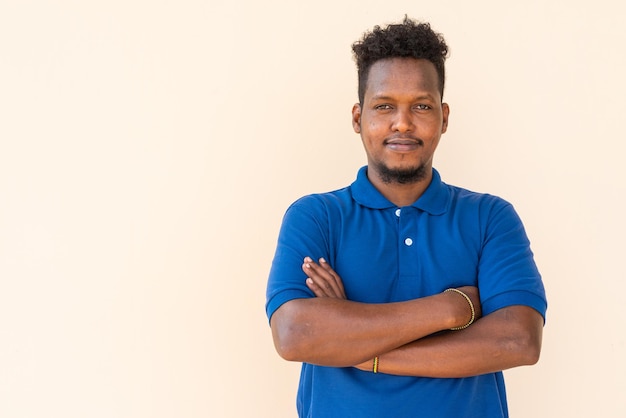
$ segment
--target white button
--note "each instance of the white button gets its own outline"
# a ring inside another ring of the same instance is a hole
[[[406,238],[405,241],[404,241],[407,246],[411,246],[413,243],[412,239],[410,238]]]
[[[396,208],[395,214],[398,218],[399,216],[400,218],[401,210],[399,207],[397,210]]]

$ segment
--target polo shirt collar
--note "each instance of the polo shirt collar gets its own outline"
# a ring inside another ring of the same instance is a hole
[[[438,171],[433,168],[433,175],[431,183],[420,198],[410,206],[420,209],[433,215],[440,215],[446,212],[449,206],[450,199],[450,195],[446,185],[442,182]],[[356,181],[351,185],[352,198],[358,203],[366,207],[374,209],[379,209],[394,208],[396,206],[382,195],[372,184],[367,177],[367,165],[359,170]]]

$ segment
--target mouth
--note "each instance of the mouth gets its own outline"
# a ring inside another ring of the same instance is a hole
[[[423,145],[423,141],[417,138],[399,137],[401,138],[392,138],[384,141],[384,146],[394,151],[401,152],[406,152],[413,151],[417,149]]]

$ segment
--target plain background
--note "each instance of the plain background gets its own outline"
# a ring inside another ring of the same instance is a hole
[[[269,417],[293,417],[299,365],[282,361],[274,351],[264,310],[266,280],[282,215],[289,204],[301,195],[343,187],[351,182],[365,159],[359,137],[351,131],[350,110],[356,99],[356,72],[349,47],[365,30],[409,16],[428,21],[445,36],[451,48],[445,99],[451,106],[450,126],[441,143],[434,163],[447,183],[502,196],[513,203],[524,220],[550,299],[540,364],[506,372],[512,417],[626,417],[623,389],[626,384],[626,301],[624,196],[626,176],[623,151],[626,83],[624,11],[619,1],[338,1],[296,2],[0,0],[0,417]]]

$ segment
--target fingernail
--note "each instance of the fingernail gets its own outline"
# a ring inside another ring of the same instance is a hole
[[[309,257],[308,256],[304,258],[304,260],[305,262],[309,262],[314,261]]]
[[[322,257],[321,259],[320,257],[320,262],[322,263],[326,263],[326,260]]]

